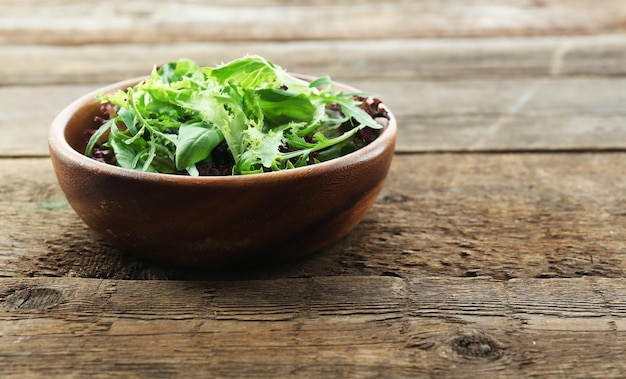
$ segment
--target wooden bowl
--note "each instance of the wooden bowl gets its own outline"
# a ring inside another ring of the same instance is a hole
[[[109,93],[132,86],[142,78],[135,78],[101,88],[76,100],[60,113],[52,123],[48,142],[53,166],[59,183],[69,203],[80,218],[103,239],[123,251],[158,262],[192,267],[217,267],[229,265],[269,263],[290,260],[315,252],[342,238],[358,224],[374,203],[387,175],[394,152],[396,136],[396,119],[389,111],[390,121],[380,136],[370,144],[357,151],[336,159],[309,166],[277,172],[239,176],[217,177],[194,177],[133,171],[97,161],[83,155],[86,143],[85,130],[97,127],[93,121],[99,110],[99,104],[93,97],[98,93]],[[358,92],[354,88],[335,82],[335,89],[347,92]]]

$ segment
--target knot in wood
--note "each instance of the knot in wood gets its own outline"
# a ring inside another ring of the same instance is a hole
[[[62,300],[63,296],[59,290],[47,288],[39,288],[29,289],[27,288],[18,290],[8,296],[5,300],[8,309],[19,310],[31,310],[48,308],[57,304]]]
[[[502,356],[503,350],[499,343],[489,337],[482,335],[465,335],[453,339],[450,344],[453,351],[461,357],[471,359],[481,359],[496,360]]]
[[[381,198],[384,203],[402,203],[407,201],[411,199],[410,198],[404,195],[392,193],[385,195]]]

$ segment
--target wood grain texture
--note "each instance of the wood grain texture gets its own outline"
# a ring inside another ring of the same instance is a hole
[[[539,37],[533,38],[419,39],[391,39],[373,40],[260,42],[248,41],[233,43],[206,42],[137,44],[123,43],[113,45],[95,44],[80,46],[4,45],[1,58],[0,85],[71,84],[109,83],[145,74],[155,65],[185,57],[197,60],[200,64],[211,66],[250,54],[259,54],[290,71],[318,75],[329,75],[338,80],[369,79],[373,78],[409,80],[422,79],[451,80],[461,78],[498,78],[584,76],[623,76],[626,72],[626,34],[608,35],[590,36]]]
[[[266,278],[345,275],[438,276],[489,276],[500,279],[597,276],[623,278],[626,270],[626,170],[624,153],[555,154],[445,154],[399,155],[395,157],[386,185],[372,210],[355,230],[340,242],[312,257],[281,266],[231,272],[214,272],[187,270],[158,266],[125,255],[97,239],[70,209],[57,185],[48,159],[0,159],[0,277],[49,276],[74,276],[92,278],[143,279]]]
[[[386,1],[310,0],[155,1],[3,0],[0,4],[0,218],[0,378],[63,378],[348,377],[515,378],[525,377],[621,378],[626,370],[626,128],[626,3],[622,0],[394,0]],[[156,265],[123,253],[102,242],[76,217],[57,185],[47,153],[46,136],[51,119],[74,98],[101,85],[144,74],[154,65],[187,56],[209,66],[247,55],[261,54],[292,72],[325,75],[380,95],[399,117],[398,151],[382,194],[363,222],[349,236],[314,256],[279,266],[213,272]]]
[[[33,376],[61,377],[71,375],[85,377],[202,377],[209,373],[217,377],[347,377],[376,376],[411,377],[432,374],[443,377],[533,377],[537,376],[616,377],[626,369],[622,351],[626,340],[626,282],[622,279],[583,278],[577,279],[516,279],[503,282],[485,278],[431,278],[408,279],[368,276],[362,277],[307,278],[252,281],[221,281],[199,282],[90,280],[71,278],[1,279],[0,306],[0,373],[6,378]]]
[[[72,86],[22,86],[0,87],[0,101],[3,105],[3,111],[0,116],[0,129],[4,134],[4,138],[0,139],[0,157],[23,156],[34,156],[49,155],[47,142],[50,125],[59,112],[77,98],[99,87],[92,85],[74,85]]]
[[[168,2],[111,0],[104,2],[61,1],[45,2],[38,0],[12,0],[1,3],[0,42],[7,44],[51,44],[60,45],[106,43],[143,43],[192,41],[311,40],[384,38],[508,36],[590,34],[624,31],[626,6],[621,0],[603,0],[599,2],[584,0],[535,1],[527,0],[478,0],[470,2],[459,0],[437,1],[409,1],[397,0],[384,2],[364,1],[357,3],[346,1],[306,1],[288,2],[272,0],[267,1],[209,2],[188,1],[172,3]]]
[[[327,74],[367,91],[378,93],[395,112],[400,124],[398,152],[457,151],[619,149],[624,147],[624,96],[626,84],[622,78],[626,64],[626,36],[603,36],[517,39],[352,41],[274,43],[151,45],[94,45],[78,47],[52,46],[6,46],[0,59],[0,98],[5,110],[0,115],[0,128],[6,132],[0,143],[0,156],[47,156],[46,138],[49,124],[56,114],[73,99],[104,84],[147,73],[154,64],[189,56],[208,66],[250,53],[260,53],[292,71],[320,75]],[[115,60],[102,59],[108,54],[116,56]]]
[[[393,111],[399,121],[399,135],[396,148],[398,152],[473,151],[602,150],[626,149],[626,80],[622,78],[565,78],[539,79],[472,79],[448,81],[353,80],[350,84],[369,92],[376,92]],[[4,130],[5,138],[0,139],[0,156],[48,156],[47,139],[49,125],[60,110],[83,94],[95,89],[100,85],[78,85],[50,86],[0,87],[0,101],[8,111],[0,113],[0,130]]]

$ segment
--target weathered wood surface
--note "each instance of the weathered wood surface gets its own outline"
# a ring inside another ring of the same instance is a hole
[[[368,92],[376,92],[394,112],[399,122],[398,152],[482,151],[593,150],[612,150],[626,148],[626,79],[621,78],[564,78],[502,79],[498,80],[468,79],[442,82],[428,81],[354,80],[349,83]],[[96,85],[47,85],[34,87],[0,87],[0,102],[7,111],[0,113],[0,129],[6,133],[0,140],[0,156],[48,156],[47,137],[49,125],[58,112],[76,98],[99,87]],[[583,96],[579,94],[593,94],[593,96]]]
[[[185,57],[193,59],[204,65],[214,65],[249,54],[260,54],[290,71],[319,75],[330,75],[340,80],[370,79],[374,78],[408,80],[422,79],[451,80],[461,78],[507,78],[585,76],[613,76],[626,74],[626,34],[608,35],[519,38],[439,39],[414,39],[327,41],[253,42],[229,43],[202,42],[169,44],[165,43],[145,44],[96,44],[81,46],[13,45],[2,46],[2,69],[0,73],[0,85],[17,85],[107,83],[145,74],[155,65]]]
[[[626,370],[626,107],[626,3],[621,0],[566,0],[326,1],[150,1],[8,0],[0,2],[0,335],[0,377],[153,377],[621,377]],[[101,242],[73,213],[56,183],[45,144],[50,120],[73,99],[106,83],[144,74],[154,65],[186,56],[208,66],[248,54],[260,54],[293,72],[326,75],[380,95],[400,119],[398,149],[384,190],[366,219],[345,239],[314,256],[284,265],[214,272],[165,267],[131,257]]]
[[[366,277],[303,278],[254,281],[181,282],[90,280],[72,278],[0,279],[0,374],[4,378],[32,376],[53,377],[72,376],[101,378],[116,377],[244,377],[445,377],[465,378],[486,377],[619,377],[626,369],[623,347],[626,340],[626,281],[622,279],[587,278],[542,280],[538,279],[515,279],[504,282],[486,278],[402,278]]]
[[[0,141],[0,155],[46,155],[45,137],[50,120],[71,100],[102,83],[145,74],[153,64],[187,55],[211,65],[250,52],[264,53],[290,70],[318,75],[331,73],[337,79],[380,94],[400,118],[399,151],[478,150],[489,148],[483,139],[488,135],[493,149],[587,148],[587,133],[595,133],[594,143],[600,148],[622,147],[624,138],[615,138],[622,130],[624,82],[613,80],[616,75],[622,75],[626,66],[626,37],[603,36],[586,38],[525,40],[515,42],[486,40],[466,42],[450,41],[394,41],[327,44],[323,43],[283,45],[274,45],[269,49],[258,45],[235,48],[223,46],[186,45],[179,48],[128,45],[105,48],[118,58],[112,63],[102,58],[103,45],[84,48],[30,47],[8,48],[3,56],[5,63],[0,80],[7,87],[0,87],[0,97],[5,111],[0,116],[0,127],[13,136]],[[496,138],[506,123],[516,138]],[[411,138],[416,133],[403,133],[405,128],[418,128],[419,139]],[[526,115],[537,106],[544,112],[541,116]],[[591,98],[577,95],[582,92],[597,94]],[[311,62],[309,54],[322,57]],[[38,54],[47,56],[43,61]],[[37,147],[29,152],[29,146]]]
[[[626,153],[556,154],[405,154],[396,156],[385,187],[372,211],[353,233],[321,254],[281,267],[250,272],[232,273],[194,272],[156,266],[124,256],[92,235],[67,204],[57,185],[48,158],[0,160],[0,252],[0,277],[49,276],[71,276],[128,279],[210,279],[216,277],[259,275],[266,278],[328,275],[463,276],[489,276],[500,279],[596,276],[626,278]]]
[[[0,129],[6,132],[0,143],[0,156],[47,156],[46,138],[50,122],[61,109],[75,98],[106,83],[146,74],[154,64],[188,56],[210,65],[252,52],[267,56],[292,71],[320,75],[328,74],[364,90],[378,93],[396,114],[400,123],[398,152],[451,151],[620,149],[624,147],[626,83],[622,77],[626,72],[626,35],[557,38],[456,40],[425,40],[310,42],[262,45],[187,44],[171,46],[124,45],[75,47],[9,46],[3,50],[3,68],[0,72]],[[115,56],[115,60],[103,59],[103,49]],[[310,54],[319,57],[311,61]]]
[[[77,0],[47,1],[43,7],[40,0],[8,0],[0,3],[0,42],[37,44],[142,43],[190,41],[309,40],[332,39],[455,37],[586,34],[624,32],[626,23],[626,4],[620,0],[604,0],[591,2],[586,0],[539,1],[535,0],[419,1],[392,0],[383,2],[375,1],[294,1],[290,2],[271,0],[252,2],[248,1],[210,2],[189,1],[175,2],[140,0],[131,1],[115,0],[88,2]]]

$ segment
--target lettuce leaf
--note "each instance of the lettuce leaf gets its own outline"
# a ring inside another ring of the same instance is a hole
[[[213,68],[201,67],[193,60],[183,59],[154,68],[147,79],[124,91],[97,96],[102,103],[111,103],[119,109],[116,115],[95,132],[88,143],[85,154],[89,154],[106,137],[105,145],[115,153],[116,163],[122,167],[153,172],[199,174],[199,166],[213,164],[213,154],[223,143],[227,147],[233,174],[244,174],[286,169],[336,157],[353,150],[355,145],[349,141],[361,128],[381,129],[380,125],[360,105],[353,95],[334,91],[329,77],[322,77],[310,83],[295,77],[260,56],[247,56]]]

